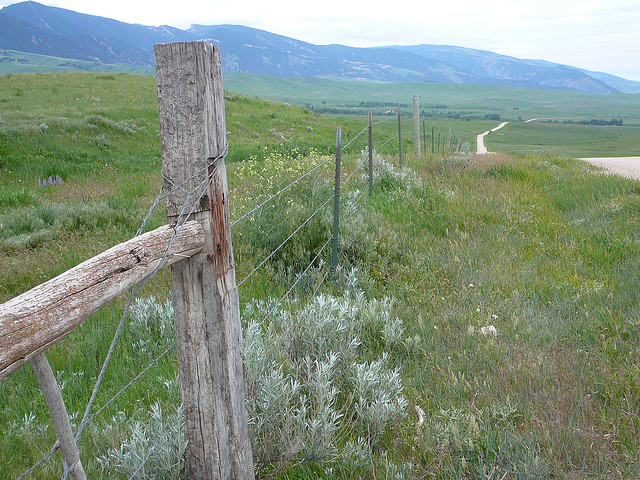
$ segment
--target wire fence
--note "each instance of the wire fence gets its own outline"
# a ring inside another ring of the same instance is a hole
[[[84,429],[93,422],[126,391],[134,385],[175,348],[174,341],[142,369],[96,410],[92,412],[102,383],[111,363],[124,328],[134,299],[148,282],[165,266],[169,250],[184,225],[192,215],[196,207],[207,191],[217,170],[226,156],[226,146],[222,154],[210,161],[212,163],[177,185],[163,175],[164,184],[147,213],[143,218],[135,236],[142,234],[156,208],[174,192],[180,191],[186,194],[186,199],[180,209],[180,213],[173,227],[173,233],[162,258],[149,276],[129,291],[127,301],[85,408],[83,416],[75,433],[76,442],[80,443]],[[329,156],[241,215],[230,223],[231,227],[235,227],[241,222],[256,214],[281,197],[287,191],[304,180],[318,179],[321,169],[334,158]],[[259,260],[246,276],[237,283],[237,288],[241,288],[289,242],[323,211],[332,200],[337,201],[334,193],[324,200],[280,243],[263,258]],[[330,243],[339,241],[336,232],[327,234],[327,238],[291,284],[285,287],[286,291],[272,306],[259,324],[266,322],[292,293],[314,266],[329,265],[321,260]],[[365,180],[365,174],[374,175],[364,162],[360,163],[356,160],[353,169],[344,180],[338,177],[339,188],[345,189],[359,172]],[[59,448],[57,441],[44,456],[16,478],[19,480],[28,477],[54,456]],[[340,152],[347,152],[350,146],[368,130],[373,127],[396,119],[393,115],[368,125],[340,148]],[[365,196],[365,188],[358,193],[343,217],[343,221],[347,221]],[[311,299],[317,294],[330,277],[330,268],[325,268],[325,272],[311,294]],[[375,155],[390,142],[399,137],[398,133],[384,140],[375,149],[371,143],[366,147]],[[134,478],[148,461],[161,439],[159,439],[142,460],[141,465],[129,478]],[[63,469],[62,479],[66,480],[74,467],[63,460]],[[204,177],[194,188],[186,188],[193,180],[200,177]]]

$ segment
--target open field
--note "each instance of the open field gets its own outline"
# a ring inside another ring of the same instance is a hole
[[[308,104],[317,108],[330,108],[358,110],[372,108],[380,113],[398,104],[405,105],[407,113],[412,113],[412,98],[415,93],[419,95],[422,110],[437,117],[458,115],[462,118],[482,118],[486,115],[498,114],[501,120],[517,121],[520,116],[524,121],[531,118],[542,118],[558,120],[579,120],[623,118],[625,125],[640,125],[640,95],[596,95],[554,90],[529,90],[509,87],[426,83],[400,83],[390,84],[360,81],[340,81],[317,79],[284,79],[261,75],[225,73],[225,84],[229,89],[263,98],[300,105]],[[360,105],[362,102],[382,103],[381,107]]]
[[[485,141],[490,151],[502,151],[512,153],[547,153],[580,157],[587,157],[632,156],[640,154],[640,126],[624,126],[620,127],[546,123],[535,121],[524,124],[520,122],[510,123],[501,130],[486,137]]]
[[[339,272],[335,282],[323,282],[328,255],[302,275],[302,271],[331,233],[331,212],[319,216],[240,287],[254,456],[261,476],[281,479],[628,478],[640,478],[640,295],[640,187],[637,181],[601,174],[596,168],[565,155],[533,153],[506,155],[406,158],[407,170],[396,168],[392,145],[376,158],[376,180],[373,196],[358,196],[366,180],[356,174],[344,193]],[[152,77],[117,74],[0,75],[0,302],[133,235],[160,187],[160,156],[155,85]],[[343,125],[347,141],[365,126],[361,116],[322,116],[302,107],[287,106],[226,92],[232,220],[321,161],[335,148],[335,128]],[[137,478],[179,478],[181,442],[175,352],[171,350],[152,370],[117,399],[87,428],[79,446],[90,478],[129,478],[148,451],[152,460]],[[30,368],[24,367],[0,383],[0,478],[15,478],[48,451],[55,438],[44,402]],[[100,406],[171,344],[172,328],[168,271],[146,286],[128,322],[96,403]],[[243,278],[332,192],[331,169],[326,167],[232,230],[238,277]],[[74,424],[79,421],[125,302],[120,298],[48,352]],[[496,126],[496,121],[455,121],[453,131],[471,143],[476,133]],[[522,140],[559,125],[516,124],[501,129]],[[359,164],[363,143],[355,142],[345,153],[344,179]],[[58,454],[31,477],[46,479],[62,475]],[[303,278],[291,298],[265,316],[296,278]],[[634,130],[626,127],[589,127],[604,132],[627,132],[626,148],[632,149]],[[376,129],[375,145],[395,134],[392,120]],[[164,223],[162,208],[152,215],[149,229]],[[497,135],[486,138],[490,150],[496,150]],[[38,187],[49,176],[63,182]],[[614,145],[601,139],[598,148]]]

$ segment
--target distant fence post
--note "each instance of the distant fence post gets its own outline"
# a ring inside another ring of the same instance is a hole
[[[414,111],[413,116],[414,126],[413,124],[414,147],[414,154],[417,159],[420,155],[421,148],[420,143],[420,125],[419,102],[419,96],[416,94],[414,94],[413,99]]]
[[[401,117],[400,106],[398,106],[397,118],[398,120],[398,132],[399,154],[399,166],[402,167],[402,142],[401,121]]]
[[[435,152],[435,129],[434,125],[432,125],[431,134],[432,132],[431,139],[431,153],[434,154]]]
[[[331,268],[332,272],[337,268],[338,260],[339,227],[340,190],[341,176],[341,162],[342,140],[342,131],[341,127],[338,127],[336,137],[335,175],[334,186],[334,216],[333,239],[332,259]]]
[[[184,221],[184,212],[203,225],[206,241],[201,252],[172,266],[172,290],[180,381],[185,425],[187,477],[191,479],[254,479],[254,471],[245,404],[245,388],[242,338],[229,217],[229,199],[225,163],[227,144],[220,49],[208,42],[180,42],[155,45],[155,52],[159,107],[159,121],[163,162],[162,171],[166,189],[171,192],[166,199],[166,212],[169,225]]]
[[[368,113],[368,162],[369,184],[369,189],[368,193],[371,197],[373,189],[373,137],[372,113],[370,110]]]
[[[427,155],[427,143],[426,124],[426,119],[423,119],[422,124],[423,147],[424,156],[426,157]]]
[[[30,363],[49,409],[56,432],[57,439],[64,458],[67,464],[69,475],[72,480],[86,480],[86,475],[80,459],[78,447],[72,431],[66,407],[52,369],[44,352],[40,352],[31,359]]]

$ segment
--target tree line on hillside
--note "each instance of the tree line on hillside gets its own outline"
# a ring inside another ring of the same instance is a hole
[[[620,118],[614,118],[608,121],[600,119],[582,120],[577,121],[575,120],[565,120],[561,121],[557,120],[544,120],[543,123],[556,123],[585,125],[602,126],[623,126],[623,120]]]

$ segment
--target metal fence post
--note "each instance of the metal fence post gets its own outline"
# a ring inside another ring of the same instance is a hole
[[[419,101],[419,96],[414,93],[413,100],[414,107],[413,120],[414,153],[414,154],[417,159],[420,155],[421,148],[420,145],[420,124]]]
[[[338,260],[339,227],[340,190],[341,174],[341,161],[342,139],[342,131],[341,127],[338,127],[336,137],[335,175],[334,186],[334,216],[333,239],[333,244],[331,270],[333,271],[337,268]]]
[[[369,189],[368,193],[371,197],[373,190],[373,140],[372,136],[373,132],[372,117],[372,113],[373,112],[369,111],[368,116],[368,162],[369,184]]]
[[[401,122],[401,117],[400,106],[398,106],[398,115],[397,113],[398,121],[398,133],[399,153],[399,166],[402,167],[402,143]]]

